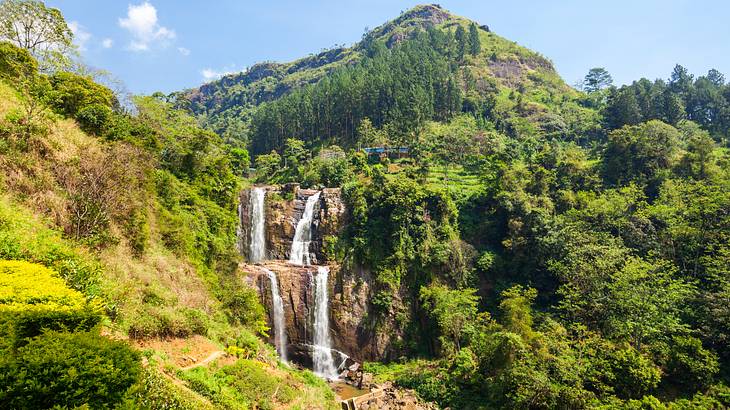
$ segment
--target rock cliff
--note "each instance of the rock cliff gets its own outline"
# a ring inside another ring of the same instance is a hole
[[[261,300],[271,315],[272,309],[272,297],[271,286],[264,269],[268,269],[276,274],[283,303],[288,343],[288,356],[296,362],[305,365],[311,364],[310,350],[314,309],[314,294],[313,275],[316,271],[316,266],[304,267],[287,263],[297,223],[302,216],[307,199],[318,191],[301,189],[298,184],[288,184],[281,186],[267,186],[265,200],[265,225],[267,262],[255,265],[245,265],[244,269],[260,293]],[[370,272],[360,267],[343,267],[327,259],[323,244],[328,238],[337,236],[346,220],[346,209],[338,189],[323,189],[313,223],[313,234],[310,249],[313,264],[328,265],[330,269],[328,292],[330,296],[330,323],[334,349],[343,352],[358,361],[383,359],[388,356],[394,332],[374,332],[368,323],[369,299],[372,280]],[[249,190],[240,194],[241,202],[239,212],[241,219],[240,240],[241,248],[246,256],[250,240],[250,217]],[[268,324],[273,327],[273,317]]]

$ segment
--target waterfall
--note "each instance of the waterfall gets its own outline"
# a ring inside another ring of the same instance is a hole
[[[275,273],[268,269],[262,268],[266,273],[270,281],[272,295],[273,315],[273,321],[275,336],[275,345],[282,361],[287,362],[287,341],[284,314],[283,300],[281,299],[277,278]]]
[[[332,379],[338,378],[337,368],[335,366],[332,351],[332,343],[330,335],[329,320],[328,281],[329,268],[325,266],[319,266],[315,278],[315,296],[313,340],[314,342],[312,359],[313,361],[314,372],[321,377]]]
[[[266,191],[262,188],[255,187],[251,189],[250,196],[251,229],[250,238],[249,261],[252,263],[260,262],[266,259],[265,240],[265,216],[264,201]]]
[[[305,207],[303,214],[296,227],[295,234],[292,244],[289,262],[300,265],[311,265],[311,258],[309,250],[309,246],[312,238],[312,228],[315,209],[318,204],[321,192],[318,192],[308,198]]]

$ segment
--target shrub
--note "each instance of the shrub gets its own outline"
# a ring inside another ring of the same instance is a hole
[[[51,93],[50,105],[59,112],[68,116],[75,117],[79,111],[86,107],[97,104],[112,108],[117,102],[112,91],[105,87],[96,83],[89,77],[83,76],[68,72],[57,72],[50,77],[50,81],[53,89]]]
[[[113,115],[111,108],[102,104],[95,103],[80,109],[76,115],[76,118],[80,126],[85,132],[99,136],[103,135],[105,132]]]
[[[8,42],[0,42],[0,77],[13,79],[19,77],[25,73],[36,73],[38,69],[38,65],[36,61],[26,49],[19,48]]]
[[[141,339],[157,337],[187,337],[195,334],[206,335],[209,327],[209,321],[207,317],[204,313],[198,310],[189,308],[181,308],[177,309],[169,306],[152,306],[146,305],[128,316],[134,321],[129,325],[128,332],[129,336],[135,339]]]
[[[154,369],[148,368],[144,368],[141,379],[130,390],[125,401],[119,408],[132,410],[139,409],[168,409],[183,410],[206,409],[213,407],[200,400],[192,393],[187,390],[180,389]]]
[[[90,295],[96,295],[98,279],[101,272],[100,265],[90,260],[66,244],[59,233],[44,226],[35,220],[32,215],[14,204],[5,197],[0,197],[0,259],[25,260],[35,262],[58,272],[70,287]]]
[[[669,381],[684,387],[689,391],[698,391],[704,389],[713,382],[714,377],[719,371],[718,357],[712,352],[703,348],[701,341],[697,338],[685,336],[675,336],[672,340],[671,349],[668,356],[667,367],[666,371]]]
[[[109,340],[92,332],[84,333],[67,333],[47,332],[30,341],[26,346],[20,348],[15,356],[0,361],[0,385],[4,387],[0,392],[0,408],[28,409],[49,408],[54,406],[73,407],[85,405],[97,409],[111,408],[120,402],[128,390],[138,379],[141,372],[140,355],[123,342]]]
[[[0,261],[0,330],[4,335],[3,340],[7,347],[17,347],[24,343],[26,338],[37,336],[47,329],[72,331],[87,330],[98,324],[101,318],[99,305],[89,304],[81,293],[68,287],[56,272],[36,264],[19,261]]]

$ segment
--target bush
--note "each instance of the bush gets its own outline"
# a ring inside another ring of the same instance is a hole
[[[89,77],[83,76],[68,72],[57,72],[50,77],[50,81],[53,89],[50,97],[50,105],[60,113],[64,114],[71,117],[75,117],[83,108],[97,104],[111,108],[118,103],[112,91],[101,85],[96,83]]]
[[[141,372],[140,355],[123,342],[109,340],[94,333],[67,333],[47,332],[30,341],[26,346],[20,348],[15,356],[0,361],[0,386],[4,386],[0,393],[0,408],[31,409],[48,408],[56,406],[73,407],[85,405],[97,409],[111,408],[120,402],[128,390],[138,379]]]
[[[25,342],[27,338],[36,336],[49,329],[70,331],[87,330],[99,323],[101,319],[100,306],[89,304],[80,292],[68,288],[56,272],[36,264],[19,261],[0,261],[0,331],[3,335],[1,346],[7,343],[6,347],[16,348]]]
[[[110,107],[102,104],[95,103],[80,109],[76,115],[76,118],[80,126],[85,132],[99,136],[104,134],[114,114]]]
[[[180,374],[181,378],[186,381],[192,389],[226,408],[248,408],[269,409],[275,408],[275,403],[290,403],[296,396],[296,390],[291,386],[287,384],[288,380],[283,379],[268,372],[263,363],[252,360],[240,359],[235,364],[226,366],[216,370],[200,367]]]
[[[661,374],[660,371],[651,361],[636,350],[632,348],[627,348],[612,352],[608,358],[609,365],[612,373],[611,380],[613,386],[618,397],[626,399],[631,398],[640,398],[658,386]]]
[[[672,340],[672,342],[666,367],[667,378],[669,382],[683,387],[688,391],[697,391],[702,390],[712,384],[715,376],[719,370],[718,358],[714,353],[703,348],[701,341],[697,338],[685,336],[675,336]]]
[[[196,334],[205,336],[207,334],[209,323],[207,316],[202,312],[198,310],[189,308],[181,308],[177,309],[169,306],[150,306],[146,305],[128,316],[134,321],[129,325],[128,333],[131,338],[138,339],[143,339],[157,337],[186,337]]]
[[[199,399],[192,393],[187,390],[183,390],[176,386],[154,369],[148,368],[144,368],[142,377],[138,382],[129,392],[128,396],[120,407],[122,409],[136,410],[137,409],[166,409],[185,410],[204,409],[213,408],[209,404]]]
[[[0,77],[12,79],[18,78],[26,73],[36,73],[38,69],[38,65],[37,62],[26,49],[19,48],[8,42],[0,42]]]
[[[59,273],[69,286],[88,295],[95,295],[98,291],[98,281],[101,271],[100,265],[86,257],[78,251],[68,246],[57,231],[48,228],[36,220],[31,213],[22,209],[14,204],[6,197],[0,196],[0,259],[23,260],[31,261],[47,267]]]

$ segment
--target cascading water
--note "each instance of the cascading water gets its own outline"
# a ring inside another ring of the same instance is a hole
[[[261,188],[253,187],[250,193],[251,234],[250,237],[249,260],[252,263],[260,262],[266,259],[265,238],[265,216],[264,203],[266,191]]]
[[[337,368],[334,363],[332,352],[332,343],[330,335],[329,320],[328,283],[329,268],[325,266],[319,266],[315,278],[315,296],[313,341],[314,341],[312,358],[313,362],[314,372],[321,377],[331,379],[338,379]]]
[[[300,265],[311,265],[311,258],[309,250],[309,246],[312,238],[312,228],[314,217],[314,213],[318,205],[321,192],[318,192],[308,198],[305,207],[303,214],[296,227],[295,234],[292,244],[289,262]]]
[[[275,336],[275,345],[282,361],[287,363],[287,341],[284,314],[283,300],[280,295],[277,277],[275,273],[266,268],[262,268],[269,277],[272,295],[273,315],[273,321]]]

